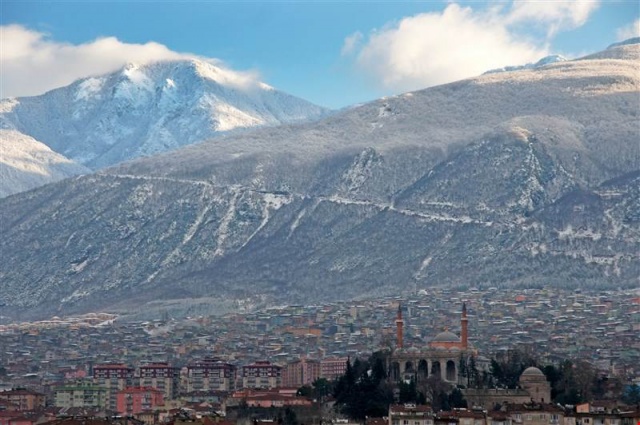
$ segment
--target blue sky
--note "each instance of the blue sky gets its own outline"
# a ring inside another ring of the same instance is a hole
[[[55,1],[3,0],[0,4],[2,32],[2,96],[34,95],[89,74],[106,72],[138,57],[143,61],[190,54],[220,60],[228,68],[251,73],[272,86],[324,106],[337,108],[475,75],[495,67],[525,63],[553,53],[573,57],[599,50],[620,39],[639,35],[640,7],[636,1],[547,1],[495,2],[396,1],[374,2],[300,1],[281,2],[151,1]]]

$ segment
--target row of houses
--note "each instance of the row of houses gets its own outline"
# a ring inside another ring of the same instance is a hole
[[[192,362],[183,368],[175,367],[168,363],[153,363],[134,368],[122,363],[99,364],[92,367],[90,375],[84,378],[73,379],[52,388],[49,400],[44,394],[22,388],[16,388],[0,393],[0,403],[3,399],[19,411],[30,411],[49,406],[64,408],[91,408],[124,414],[133,414],[167,405],[178,405],[182,402],[199,402],[206,401],[217,403],[235,391],[291,388],[295,390],[320,378],[332,380],[342,375],[346,369],[347,358],[326,358],[321,360],[301,359],[283,366],[266,361],[257,361],[248,365],[238,366],[216,358],[205,358]]]
[[[484,410],[455,409],[451,411],[434,412],[430,406],[409,404],[390,406],[388,418],[367,421],[367,425],[505,425],[637,425],[640,421],[640,406],[618,406],[611,408],[606,408],[588,403],[569,407],[550,404],[532,402],[528,403],[504,404],[500,409],[488,411]]]

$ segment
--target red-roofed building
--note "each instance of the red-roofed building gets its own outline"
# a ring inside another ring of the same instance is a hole
[[[306,398],[297,396],[294,391],[286,390],[282,391],[277,389],[267,390],[257,390],[245,389],[245,390],[235,392],[232,397],[231,404],[237,404],[241,401],[245,401],[248,407],[263,407],[267,408],[272,407],[297,406],[312,406],[312,401]]]
[[[389,412],[388,421],[389,425],[434,425],[435,416],[431,406],[426,405],[406,404],[401,405],[391,405],[389,408]]]

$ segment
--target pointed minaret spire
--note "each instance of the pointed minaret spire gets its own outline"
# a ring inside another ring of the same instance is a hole
[[[461,342],[463,350],[468,348],[468,324],[467,313],[466,302],[464,302],[463,305],[462,309],[461,322]]]
[[[402,306],[400,302],[398,304],[398,308],[396,322],[396,340],[397,338],[396,345],[398,349],[404,348],[403,347],[403,329],[404,321],[402,317]]]

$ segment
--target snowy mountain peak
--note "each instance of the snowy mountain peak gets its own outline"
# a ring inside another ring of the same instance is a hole
[[[535,69],[554,63],[567,61],[567,59],[560,55],[550,55],[545,57],[534,63],[529,63],[524,65],[508,66],[487,71],[483,74],[489,74],[501,72],[507,72],[523,70],[530,69]]]
[[[607,47],[607,50],[621,46],[635,44],[640,44],[640,37],[633,37],[628,39],[615,43],[612,44]]]
[[[81,79],[68,86],[51,91],[40,96],[0,101],[0,127],[13,129],[46,145],[55,152],[94,170],[139,157],[162,152],[207,139],[222,133],[260,126],[269,126],[315,119],[328,114],[328,110],[277,90],[259,81],[253,73],[232,71],[203,60],[196,58],[153,62],[146,64],[129,63],[114,73]]]

